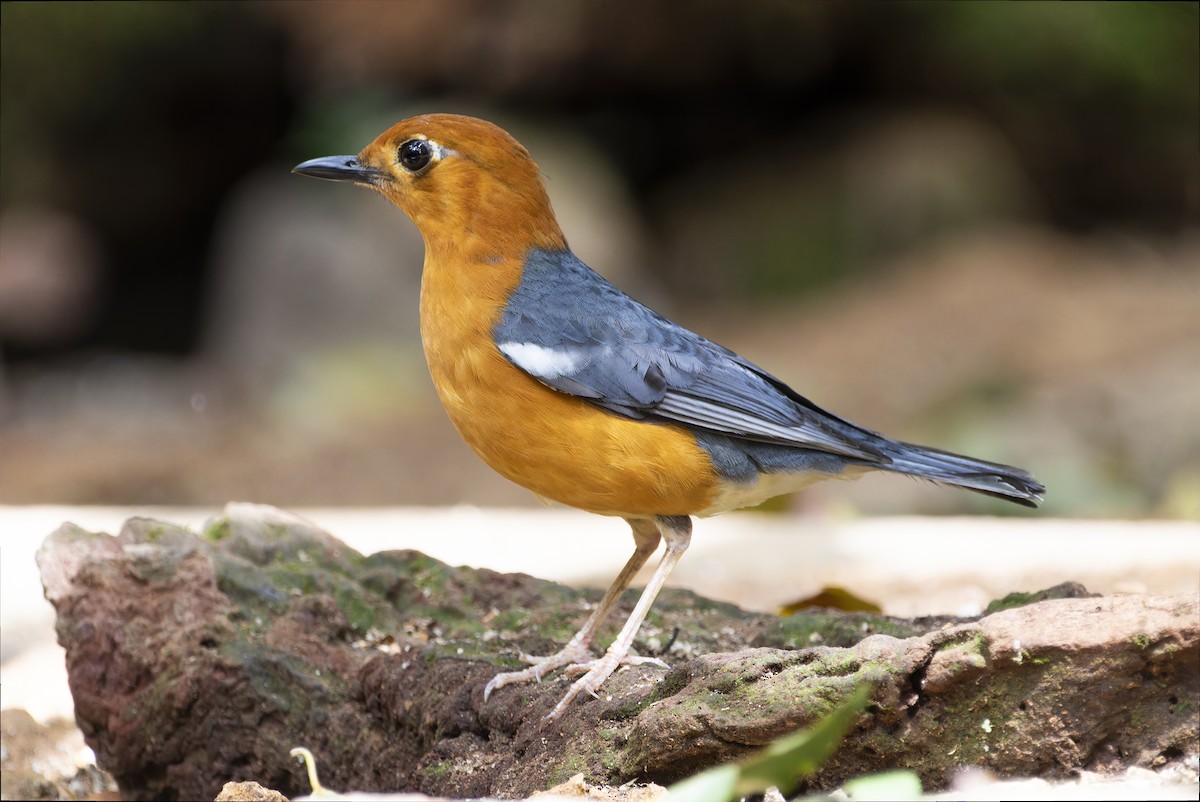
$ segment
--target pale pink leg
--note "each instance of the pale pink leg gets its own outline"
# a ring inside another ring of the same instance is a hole
[[[488,699],[493,691],[510,684],[537,681],[554,669],[574,664],[587,665],[593,660],[589,647],[600,626],[617,604],[634,577],[657,547],[660,541],[659,528],[649,519],[628,519],[635,541],[635,551],[607,591],[599,604],[582,627],[560,651],[553,655],[542,657],[522,655],[522,659],[531,664],[530,668],[497,674],[484,688],[484,701]],[[666,667],[663,663],[653,658],[634,658],[628,659],[632,665],[650,662]]]
[[[603,683],[620,665],[630,662],[628,653],[641,625],[675,565],[690,543],[691,525],[690,519],[685,516],[659,516],[654,521],[666,544],[665,553],[624,626],[603,657],[576,665],[587,670],[585,674],[573,683],[565,696],[547,716],[548,721],[557,718],[580,692],[586,691],[594,697]],[[660,660],[636,659],[638,663],[653,662],[666,667]]]

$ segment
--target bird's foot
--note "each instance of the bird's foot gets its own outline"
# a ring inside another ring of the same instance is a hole
[[[659,658],[616,653],[611,650],[602,657],[584,662],[573,663],[566,667],[565,673],[572,675],[583,673],[571,686],[566,694],[544,719],[555,720],[581,692],[586,692],[595,698],[599,698],[598,691],[610,675],[618,668],[624,666],[651,665],[665,669],[670,667]]]
[[[516,671],[500,673],[491,679],[484,688],[484,702],[488,699],[492,692],[507,685],[530,682],[539,682],[543,676],[558,668],[565,667],[565,673],[572,676],[583,674],[572,685],[568,692],[546,718],[550,720],[557,718],[570,702],[580,693],[584,691],[597,698],[599,689],[607,678],[619,667],[628,666],[652,665],[666,670],[669,666],[659,658],[616,653],[611,650],[602,657],[594,659],[584,645],[572,642],[554,655],[541,657],[521,654],[521,659],[531,664],[529,668]]]
[[[531,664],[529,668],[498,674],[489,681],[484,689],[484,702],[488,700],[492,692],[507,685],[531,682],[540,682],[541,678],[550,672],[561,667],[591,662],[593,658],[585,645],[573,640],[557,653],[547,656],[520,655],[522,660]]]
[[[614,668],[605,674],[605,678],[616,668],[630,666],[650,665],[669,670],[669,665],[657,657],[648,657],[633,655],[624,655],[616,664]],[[572,663],[566,666],[564,673],[571,676],[577,676],[591,673],[607,658],[599,658],[585,661]]]

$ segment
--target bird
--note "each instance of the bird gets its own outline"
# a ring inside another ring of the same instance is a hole
[[[544,499],[596,514],[624,518],[632,532],[636,549],[578,632],[555,655],[523,657],[529,667],[497,674],[484,688],[483,701],[508,684],[538,681],[559,668],[577,677],[546,719],[558,718],[580,694],[596,695],[607,678],[621,665],[667,665],[658,658],[631,654],[635,636],[672,570],[690,543],[693,517],[707,517],[796,492],[818,481],[880,471],[916,477],[1035,507],[1043,500],[1044,486],[1023,469],[893,440],[826,411],[756,364],[655,312],[612,285],[573,254],[555,217],[539,167],[527,149],[501,127],[478,118],[436,112],[399,121],[356,154],[314,158],[292,168],[299,175],[365,186],[381,194],[416,223],[424,242],[419,308],[422,347],[437,395],[461,437],[493,470]],[[618,635],[599,658],[590,651],[597,632],[661,541],[665,551]]]

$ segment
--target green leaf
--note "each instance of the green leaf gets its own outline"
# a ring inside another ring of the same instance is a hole
[[[724,802],[736,798],[735,787],[741,770],[736,764],[725,764],[707,770],[672,785],[669,790],[669,802]]]
[[[923,791],[919,777],[911,771],[898,770],[860,777],[845,783],[844,790],[853,802],[869,802],[878,801],[911,802],[920,799]]]
[[[869,699],[871,687],[866,685],[857,688],[831,713],[815,725],[779,739],[763,750],[737,763],[715,767],[674,785],[669,789],[671,802],[725,802],[776,787],[786,796],[803,777],[813,774],[835,751],[844,735],[850,730]]]

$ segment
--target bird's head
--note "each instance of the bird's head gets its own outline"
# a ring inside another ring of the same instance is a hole
[[[313,159],[296,166],[292,172],[318,178],[362,184],[380,192],[416,222],[430,250],[471,246],[486,258],[522,254],[535,247],[554,250],[566,248],[537,167],[527,150],[504,130],[484,120],[460,115],[430,114],[410,118],[395,124],[354,156],[336,156]]]

